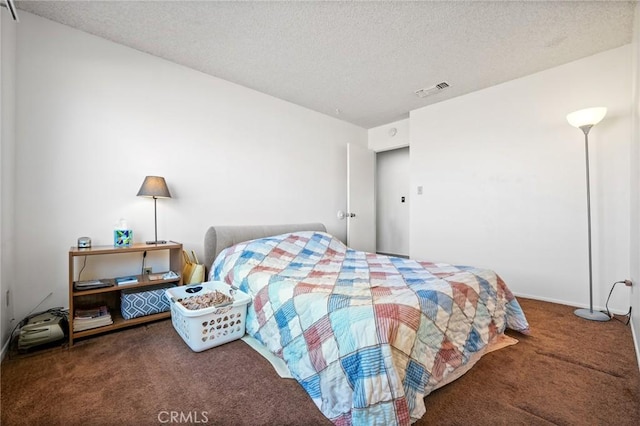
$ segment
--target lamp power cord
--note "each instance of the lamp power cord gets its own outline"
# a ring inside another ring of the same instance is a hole
[[[632,306],[629,306],[629,310],[624,316],[626,317],[626,321],[623,321],[610,312],[608,305],[611,296],[616,285],[622,283],[631,288],[632,282],[629,280],[623,280],[621,281],[617,281],[613,283],[605,304],[606,313],[609,317],[617,320],[621,322],[626,325],[628,325],[631,318]]]

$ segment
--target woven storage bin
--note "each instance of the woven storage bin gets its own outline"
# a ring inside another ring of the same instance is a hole
[[[174,328],[192,350],[198,352],[241,338],[245,332],[246,308],[252,297],[241,291],[232,290],[230,286],[222,282],[204,282],[204,283],[178,287],[166,290],[165,295],[170,302],[171,316]],[[233,303],[225,306],[218,307],[214,306],[202,309],[194,310],[187,309],[177,301],[185,298],[204,294],[216,291],[217,290],[233,298]]]
[[[121,311],[122,317],[126,320],[143,316],[169,311],[169,304],[164,296],[165,290],[169,287],[174,287],[174,285],[160,284],[161,285],[146,287],[143,291],[139,288],[125,289],[121,290]]]

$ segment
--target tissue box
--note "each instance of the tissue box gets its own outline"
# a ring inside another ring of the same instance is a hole
[[[123,230],[114,230],[114,247],[128,247],[132,245],[133,239],[133,230],[127,230],[121,229]]]

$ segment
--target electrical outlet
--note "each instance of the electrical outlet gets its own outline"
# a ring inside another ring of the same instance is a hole
[[[631,287],[632,285],[632,281],[627,279],[627,280],[624,281],[624,282],[626,286]]]
[[[147,275],[152,273],[152,267],[146,267],[144,269],[143,267],[143,272],[146,276]]]

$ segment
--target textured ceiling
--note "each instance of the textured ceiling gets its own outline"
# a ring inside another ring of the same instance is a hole
[[[494,85],[623,45],[631,42],[634,2],[612,1],[502,1],[340,2],[84,1],[16,1],[18,9],[38,15],[139,50],[338,118],[366,128],[374,127],[407,117],[410,110]],[[418,98],[414,91],[447,81],[452,86],[430,97]]]

